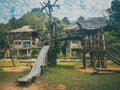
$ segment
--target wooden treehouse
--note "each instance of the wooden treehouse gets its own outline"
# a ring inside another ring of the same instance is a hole
[[[106,58],[110,59],[111,60],[115,63],[119,65],[120,65],[120,59],[116,57],[115,57],[113,53],[111,53],[109,49],[105,47],[104,32],[105,26],[107,25],[105,19],[106,18],[100,17],[96,17],[87,20],[77,21],[77,26],[73,26],[66,29],[61,33],[58,35],[58,39],[62,41],[61,44],[64,49],[66,48],[65,54],[67,58],[73,58],[74,55],[73,52],[78,52],[76,53],[80,56],[77,58],[82,58],[83,62],[83,68],[86,69],[87,67],[100,68],[106,68],[107,66],[107,62]],[[63,41],[64,43],[64,44],[62,43]]]
[[[79,22],[78,20],[77,24],[78,24],[81,35],[82,52],[83,53],[82,57],[83,55],[83,68],[86,68],[87,66],[87,57],[89,54],[90,58],[90,64],[89,66],[96,68],[96,67],[101,68],[106,68],[107,66],[106,67],[105,52],[105,48],[104,33],[103,28],[106,26],[105,19],[100,17],[96,18],[92,18],[88,20],[81,21]]]
[[[12,52],[14,56],[20,57],[20,55],[23,56],[31,56],[32,53],[35,49],[38,53],[41,45],[40,46],[40,42],[38,37],[38,33],[32,29],[31,28],[30,26],[24,26],[24,27],[13,30],[9,32],[8,37],[8,41],[10,48],[10,49]],[[6,54],[7,55],[9,56],[9,51],[7,51]]]

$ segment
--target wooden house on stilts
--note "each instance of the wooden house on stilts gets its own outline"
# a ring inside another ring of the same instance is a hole
[[[40,43],[38,36],[38,33],[35,31],[29,26],[24,26],[24,27],[13,30],[10,31],[8,35],[8,40],[10,48],[10,49],[12,52],[14,56],[15,57],[30,56],[31,56],[32,52],[35,50],[37,52],[39,52],[40,46],[41,46]],[[7,56],[9,56],[9,52],[6,52]]]

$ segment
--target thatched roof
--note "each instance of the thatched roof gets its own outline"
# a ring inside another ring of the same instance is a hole
[[[77,23],[79,26],[80,27],[83,29],[90,30],[95,30],[100,28],[104,28],[102,27],[106,26],[105,18],[101,17],[94,17],[96,18],[87,19],[89,20],[78,21]]]
[[[36,32],[32,29],[31,28],[30,26],[22,26],[24,27],[20,28],[10,31],[10,33],[23,32]]]

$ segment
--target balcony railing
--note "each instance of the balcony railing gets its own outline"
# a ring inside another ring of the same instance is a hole
[[[40,46],[38,45],[27,45],[29,46],[25,45],[27,46],[19,45],[13,45],[15,46],[11,46],[11,49],[15,50],[26,49],[33,49],[40,48]]]

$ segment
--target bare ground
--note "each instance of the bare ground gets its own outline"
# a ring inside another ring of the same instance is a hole
[[[18,67],[12,67],[2,68],[3,71],[8,72],[21,72],[27,70],[31,69],[29,68],[31,67],[24,66],[20,66]]]
[[[76,69],[83,72],[87,72],[91,73],[95,71],[95,69],[91,68],[84,69],[80,66],[76,66],[75,69]],[[114,67],[109,66],[108,65],[107,70],[117,71],[120,71],[120,67]]]
[[[76,69],[83,72],[91,72],[89,73],[93,72],[93,69],[89,68],[85,69],[82,68],[84,67],[79,66],[75,66],[77,67],[73,67]]]
[[[16,82],[10,82],[6,81],[8,82],[2,82],[4,81],[1,82],[0,80],[0,90],[66,90],[66,86],[62,84],[56,85],[57,86],[51,85],[50,85],[47,83],[43,83],[39,81],[35,81],[37,82],[31,84],[27,86],[18,86]]]
[[[56,85],[51,85],[53,84],[49,85],[49,83],[45,82],[47,83],[44,83],[40,81],[37,80],[37,81],[26,86],[21,86],[16,83],[18,82],[12,81],[14,82],[9,81],[5,80],[7,81],[0,81],[0,90],[66,90],[66,86],[62,84]],[[14,67],[2,68],[3,71],[8,72],[21,72],[25,70],[29,70],[30,68],[31,67],[20,66],[18,67]]]

